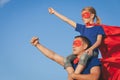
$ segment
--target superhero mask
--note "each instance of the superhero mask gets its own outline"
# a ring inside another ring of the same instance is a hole
[[[82,18],[88,19],[88,17],[89,19],[91,15],[90,12],[85,12],[82,14]]]
[[[82,43],[80,40],[76,40],[73,42],[73,46],[76,47],[80,47]]]

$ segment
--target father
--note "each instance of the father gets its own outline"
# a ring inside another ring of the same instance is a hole
[[[89,48],[89,42],[85,37],[81,36],[76,36],[74,39],[72,49],[73,47],[73,52],[72,52],[75,56],[76,54],[76,58],[72,61],[71,62],[73,69],[73,71],[66,70],[68,73],[68,80],[99,80],[100,74],[101,73],[100,68],[100,62],[97,58],[93,57],[90,59],[89,60],[86,67],[85,68],[82,73],[83,74],[75,74],[74,72],[75,68],[76,70],[77,62],[75,64],[75,62],[78,57],[78,61],[79,59],[83,53],[84,53],[87,48]],[[61,56],[49,49],[44,46],[40,43],[39,44],[39,39],[37,37],[33,37],[31,40],[31,44],[37,48],[42,53],[47,57],[52,60],[56,62],[62,66],[64,67],[64,57]]]

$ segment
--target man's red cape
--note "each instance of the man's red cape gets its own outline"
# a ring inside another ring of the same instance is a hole
[[[120,27],[116,26],[101,25],[103,28],[105,32],[105,36],[106,35],[102,42],[102,43],[99,49],[100,49],[100,51],[102,55],[101,64],[102,62],[102,79],[100,80],[120,80]]]

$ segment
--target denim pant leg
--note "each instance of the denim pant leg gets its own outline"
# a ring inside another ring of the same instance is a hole
[[[98,58],[98,56],[99,52],[94,51],[93,54],[93,56]]]
[[[86,66],[88,59],[89,59],[94,55],[88,55],[87,53],[83,53],[82,56],[81,56],[78,64],[80,64]]]
[[[77,57],[73,54],[70,55],[64,59],[64,68],[66,69],[68,67],[72,67],[72,66],[71,62]]]

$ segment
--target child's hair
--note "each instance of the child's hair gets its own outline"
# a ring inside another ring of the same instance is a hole
[[[86,7],[81,10],[83,11],[88,11],[93,14],[95,15],[94,18],[95,19],[96,17],[96,24],[101,24],[101,20],[100,19],[97,15],[96,10],[92,7]]]
[[[86,49],[90,48],[91,46],[90,41],[87,37],[79,35],[74,37],[75,38],[81,38],[83,42],[87,44],[88,45]]]

